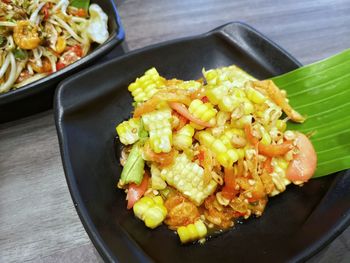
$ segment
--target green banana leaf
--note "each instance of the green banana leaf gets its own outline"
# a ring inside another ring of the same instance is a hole
[[[318,161],[317,168],[314,177],[320,177],[350,168],[350,49],[329,58],[300,68],[285,74],[272,78],[272,79],[278,87],[287,91],[289,101],[293,108],[307,118],[303,124],[299,124],[288,122],[288,129],[297,130],[306,134],[312,134],[311,139],[317,153]]]

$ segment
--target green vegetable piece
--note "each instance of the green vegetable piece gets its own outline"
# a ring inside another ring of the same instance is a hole
[[[16,59],[23,60],[27,58],[27,52],[25,50],[19,49],[15,49],[14,52],[13,52]]]
[[[350,135],[350,102],[349,104],[350,92],[349,86],[350,80],[350,48],[340,53],[315,63],[301,67],[295,70],[273,78],[272,79],[278,87],[287,91],[288,97],[293,108],[304,116],[306,116],[306,120],[303,124],[299,124],[288,122],[288,129],[297,130],[306,134],[313,134],[310,138],[317,154],[318,161],[316,170],[313,178],[327,175],[350,168],[350,145],[349,141]]]
[[[134,144],[132,148],[122,171],[120,180],[123,185],[130,183],[133,183],[140,184],[143,178],[144,170],[144,165],[145,163],[142,157],[141,150],[140,151],[140,146],[137,142],[137,144]]]
[[[0,35],[0,46],[4,43],[5,39],[6,38]]]
[[[80,9],[85,9],[83,10],[88,11],[88,9],[90,5],[90,0],[72,0],[70,4],[70,6]]]
[[[141,140],[144,139],[148,138],[149,135],[147,131],[145,130],[143,121],[141,118],[139,131],[138,133],[139,137]]]

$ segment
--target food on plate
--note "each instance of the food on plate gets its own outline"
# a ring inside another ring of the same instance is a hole
[[[231,66],[203,71],[203,79],[186,81],[175,79],[166,79],[160,76],[155,68],[151,68],[128,86],[134,100],[134,110],[131,118],[117,125],[116,130],[120,140],[124,144],[120,161],[123,168],[117,187],[124,189],[127,195],[127,208],[132,209],[136,217],[144,221],[147,227],[154,228],[164,223],[171,229],[176,231],[182,243],[199,240],[203,242],[212,229],[226,229],[233,226],[236,219],[261,216],[266,206],[268,198],[282,193],[290,183],[302,185],[311,178],[316,168],[317,158],[316,153],[308,137],[301,133],[287,129],[287,121],[304,122],[305,118],[290,106],[285,91],[281,90],[270,80],[259,81],[236,66]]]
[[[16,89],[44,77],[61,69],[75,62],[88,54],[91,50],[91,46],[93,42],[100,44],[104,43],[108,39],[107,16],[98,4],[90,4],[89,0],[0,0],[0,93],[7,92],[12,89]]]

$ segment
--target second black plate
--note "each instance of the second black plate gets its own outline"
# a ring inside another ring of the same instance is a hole
[[[141,220],[136,219],[131,211],[126,210],[125,194],[116,187],[121,170],[114,146],[115,125],[130,116],[132,100],[127,90],[127,85],[154,65],[161,75],[168,78],[193,79],[200,77],[202,68],[208,69],[235,64],[257,77],[263,79],[296,69],[300,64],[287,53],[275,44],[250,27],[240,23],[230,23],[206,34],[189,38],[173,41],[146,48],[84,71],[61,84],[56,95],[55,112],[63,163],[70,191],[80,217],[90,237],[100,253],[107,261],[136,262],[231,262],[237,260],[244,262],[280,262],[302,260],[308,258],[336,236],[348,225],[350,217],[350,180],[349,173],[342,172],[325,178],[312,180],[302,188],[294,186],[289,187],[285,193],[271,199],[265,212],[261,218],[248,220],[228,232],[209,240],[203,245],[181,245],[176,235],[164,226],[151,230],[146,228]]]

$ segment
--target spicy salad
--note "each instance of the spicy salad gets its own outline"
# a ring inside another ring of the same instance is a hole
[[[176,231],[182,243],[200,240],[204,241],[210,229],[226,229],[232,227],[237,219],[262,216],[269,198],[284,192],[290,183],[302,185],[311,178],[316,168],[317,156],[307,135],[287,129],[287,121],[304,122],[305,118],[291,107],[288,101],[286,92],[280,89],[270,80],[259,81],[236,66],[231,66],[203,71],[203,77],[198,80],[185,81],[177,79],[164,79],[154,67],[150,69],[128,86],[134,101],[134,110],[130,119],[122,122],[115,128],[123,146],[120,162],[123,167],[118,186],[126,192],[127,208],[132,209],[136,217],[144,221],[145,225],[151,229],[163,224]]]

